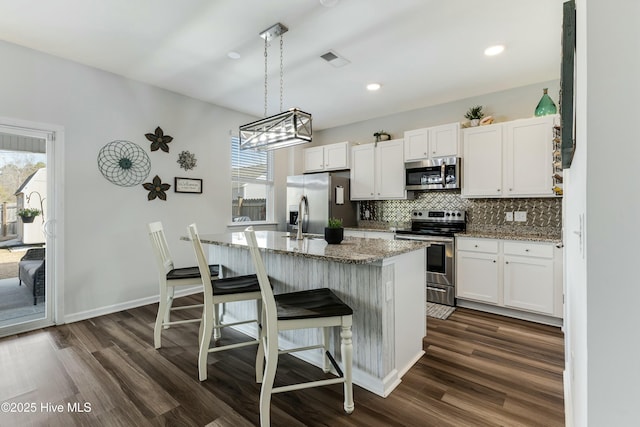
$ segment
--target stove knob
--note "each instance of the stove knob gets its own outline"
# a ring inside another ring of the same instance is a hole
[[[451,215],[448,211],[445,215],[448,217],[451,216]]]
[[[422,216],[422,212],[418,212],[418,216]]]
[[[457,214],[458,217],[461,217],[461,213],[459,211]]]

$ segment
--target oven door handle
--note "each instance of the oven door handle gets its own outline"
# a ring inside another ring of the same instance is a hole
[[[446,187],[446,163],[444,160],[441,166],[441,183],[443,188]]]
[[[448,291],[446,290],[433,287],[427,286],[427,290],[436,291],[436,292],[445,293]]]
[[[453,243],[454,239],[453,237],[431,236],[421,236],[401,234],[402,235],[396,234],[395,239],[398,240],[407,240],[422,241],[436,243]]]

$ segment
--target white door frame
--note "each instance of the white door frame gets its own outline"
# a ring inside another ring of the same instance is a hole
[[[60,125],[28,121],[0,116],[0,132],[17,135],[46,139],[48,218],[44,225],[47,250],[46,287],[45,291],[46,315],[44,319],[17,324],[0,329],[0,336],[4,336],[64,323],[64,208],[64,127]]]

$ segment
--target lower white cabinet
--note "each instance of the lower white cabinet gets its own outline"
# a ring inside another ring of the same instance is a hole
[[[560,318],[563,316],[562,273],[562,252],[554,243],[527,241],[514,241],[493,239],[457,237],[456,274],[456,294],[457,298]]]
[[[467,298],[478,301],[495,304],[499,304],[499,274],[497,258],[497,254],[473,252],[467,251],[459,251],[457,261],[458,267],[456,289],[458,298]]]

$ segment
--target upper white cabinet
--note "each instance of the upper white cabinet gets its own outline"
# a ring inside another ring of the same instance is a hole
[[[332,144],[304,149],[304,172],[317,172],[333,170],[348,169],[349,167],[349,142],[342,142]]]
[[[404,162],[418,161],[436,157],[454,157],[459,155],[459,141],[460,123],[453,123],[444,125],[407,131],[404,133],[405,155]]]
[[[545,116],[529,119],[524,119],[492,125],[463,129],[463,151],[464,155],[462,196],[469,197],[554,197],[552,177],[553,172],[553,125],[558,116]]]
[[[350,182],[351,186],[351,200],[367,200],[406,199],[404,164],[404,144],[402,139],[360,145],[352,147],[351,160]]]

